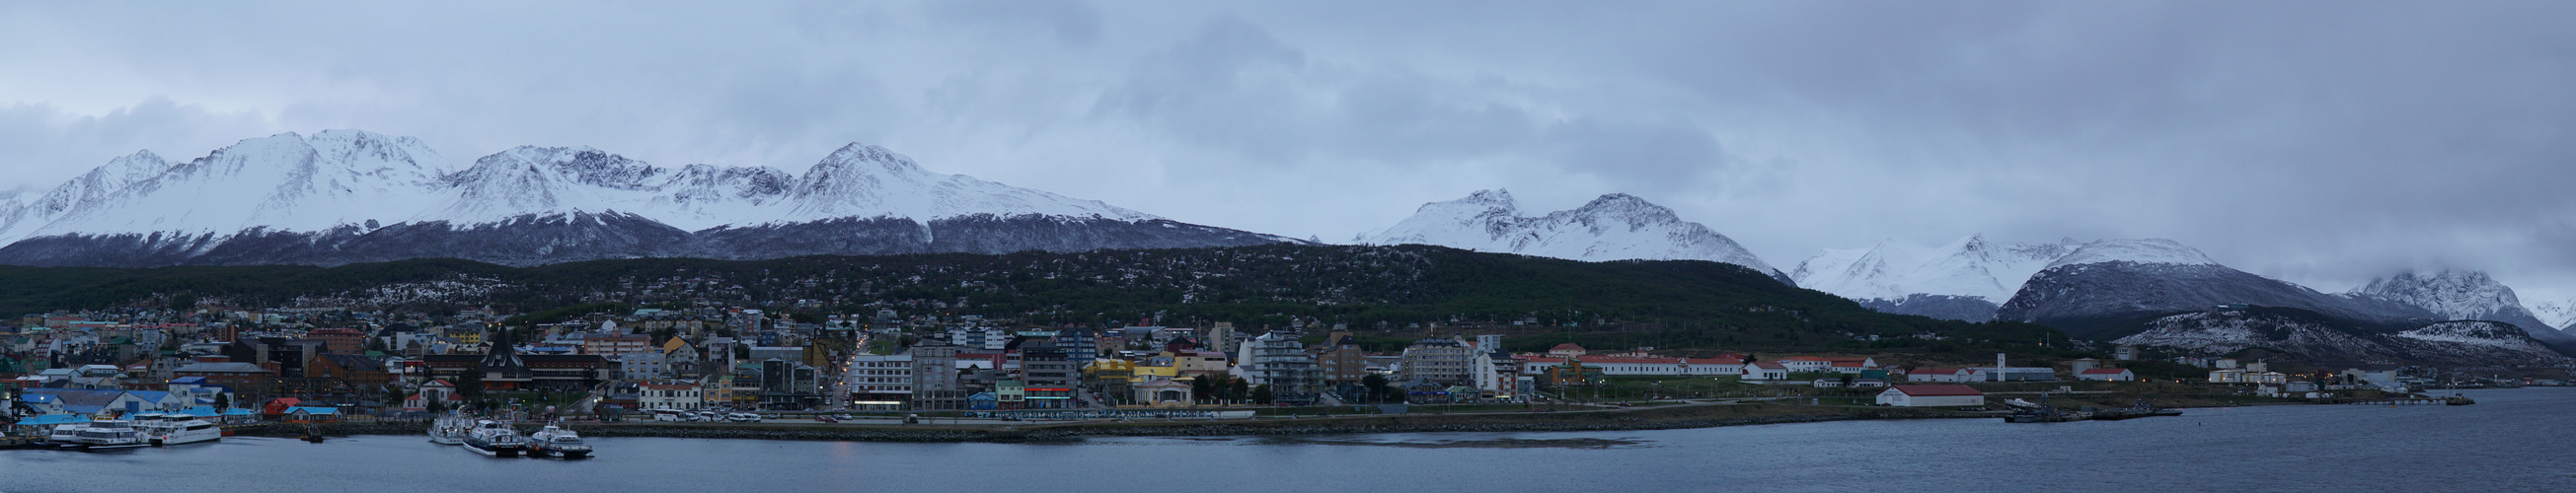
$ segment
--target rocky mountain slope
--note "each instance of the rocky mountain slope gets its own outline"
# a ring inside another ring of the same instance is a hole
[[[2437,316],[2421,308],[2380,300],[2329,295],[2298,285],[2239,271],[2216,263],[2194,249],[2169,240],[2151,239],[2143,240],[2105,240],[2084,245],[2032,276],[1997,313],[1998,319],[2049,324],[2082,338],[2119,338],[2140,330],[2138,322],[2165,314],[2202,310],[2225,303],[2303,309],[2342,319],[2371,322],[2439,320]]]
[[[2378,279],[2343,295],[2349,298],[2410,306],[2430,312],[2438,320],[2476,320],[2500,322],[2521,328],[2533,338],[2565,351],[2576,351],[2576,335],[2571,335],[2545,322],[2526,309],[2513,290],[2482,272],[2445,270],[2430,272],[2409,272]]]
[[[2260,307],[2245,309],[2215,309],[2157,317],[2147,322],[2143,331],[2117,339],[2116,343],[2178,349],[2201,354],[2231,354],[2242,350],[2258,348],[2320,364],[2339,365],[2382,364],[2413,364],[2535,367],[2560,365],[2576,362],[2511,325],[2486,321],[2454,321],[2415,325],[2386,326],[2358,323],[2304,310]]]
[[[521,147],[486,156],[459,170],[419,140],[335,129],[307,137],[291,133],[244,141],[189,162],[171,164],[147,152],[121,158],[39,195],[24,195],[0,201],[0,264],[47,266],[121,266],[291,264],[326,265],[426,257],[451,257],[519,265],[611,258],[690,256],[725,259],[755,259],[817,254],[974,253],[1259,245],[1297,240],[1173,221],[1105,204],[922,169],[910,159],[875,146],[849,144],[797,174],[766,167],[657,166],[591,148]]]
[[[1413,215],[1384,230],[1356,238],[1357,243],[1378,245],[1425,244],[1485,252],[1508,253],[1587,261],[1630,260],[1707,260],[1753,268],[1789,284],[1789,277],[1731,239],[1699,223],[1681,220],[1672,210],[1626,194],[1606,194],[1576,209],[1523,217],[1508,190],[1481,190],[1461,199],[1422,205]]]

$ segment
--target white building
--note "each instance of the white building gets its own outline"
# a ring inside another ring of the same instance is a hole
[[[849,386],[850,399],[853,406],[900,409],[907,406],[913,395],[915,365],[911,353],[888,355],[863,354],[852,358],[847,368],[845,378]]]
[[[637,406],[644,410],[692,410],[700,408],[704,403],[700,388],[696,383],[683,381],[675,383],[649,383],[641,384],[637,397]]]
[[[1981,374],[1972,370],[1952,368],[1920,368],[1909,371],[1906,375],[1906,380],[1910,382],[1925,382],[1958,383],[1981,381]]]
[[[1311,394],[1320,390],[1321,382],[1314,356],[1306,351],[1296,337],[1279,332],[1269,332],[1244,342],[1240,347],[1239,360],[1243,363],[1237,367],[1244,375],[1248,384],[1257,386],[1268,385],[1274,395]]]
[[[1755,362],[1741,365],[1742,373],[1741,380],[1787,380],[1790,371],[1784,364],[1773,362]]]
[[[1878,404],[1900,407],[1972,407],[1985,405],[1984,398],[1981,392],[1965,385],[1949,384],[1929,384],[1927,385],[1902,385],[1894,386],[1878,394],[1876,400]]]
[[[2222,369],[2209,372],[2208,383],[2248,383],[2247,374],[2244,370],[2238,369]]]

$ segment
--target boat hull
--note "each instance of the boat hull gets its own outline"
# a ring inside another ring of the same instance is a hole
[[[152,445],[159,446],[181,445],[195,443],[214,442],[220,439],[220,434],[214,434],[210,435],[178,435],[165,438],[157,438],[152,441]]]
[[[462,444],[466,449],[486,455],[497,457],[518,457],[525,453],[524,447],[515,445],[503,445],[495,446],[472,440],[467,440]]]
[[[139,442],[135,443],[111,444],[83,444],[79,443],[62,445],[62,447],[69,450],[88,451],[107,451],[140,448],[149,446],[148,444]]]

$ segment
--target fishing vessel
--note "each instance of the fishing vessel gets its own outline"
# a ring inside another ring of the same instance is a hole
[[[490,420],[479,420],[463,439],[462,445],[467,449],[480,453],[497,457],[518,457],[527,450],[528,441],[507,423]]]
[[[558,456],[569,459],[586,458],[593,451],[576,432],[550,423],[538,431],[529,435],[529,448],[531,456]]]

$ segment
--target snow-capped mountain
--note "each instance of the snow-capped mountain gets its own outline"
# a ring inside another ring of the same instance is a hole
[[[2302,309],[2353,321],[2433,321],[2439,318],[2423,308],[2381,300],[2328,295],[2305,287],[2232,269],[2214,262],[2199,251],[2170,240],[2148,239],[2144,240],[2106,240],[2089,243],[2057,259],[2023,283],[2019,291],[1997,312],[1997,319],[2049,324],[2079,337],[2120,337],[2136,331],[2136,317],[2204,309],[2223,304],[2244,304]]]
[[[2442,320],[2481,320],[2507,323],[2522,328],[2534,338],[2555,347],[2576,351],[2576,336],[2565,333],[2526,310],[2513,290],[2482,272],[2444,270],[2431,272],[2409,272],[2378,279],[2343,295],[2348,298],[2376,300],[2422,308]]]
[[[1980,233],[1932,249],[1918,248],[1890,239],[1870,248],[1827,250],[1799,264],[1790,275],[1797,285],[1853,299],[1879,311],[1972,321],[1991,321],[1997,308],[2032,275],[2078,246],[2071,239],[2056,243],[1999,245],[1986,241]]]
[[[519,147],[481,158],[458,170],[417,139],[335,129],[307,137],[290,133],[245,141],[176,166],[146,152],[122,158],[38,196],[13,197],[0,206],[0,264],[132,266],[277,263],[326,265],[423,257],[453,257],[522,265],[605,258],[668,256],[759,258],[815,254],[1050,251],[1248,245],[1296,240],[1182,223],[1103,204],[956,175],[937,175],[884,148],[851,143],[797,175],[767,167],[688,166],[672,170],[587,147]]]
[[[1508,253],[1586,261],[1632,260],[1705,260],[1744,266],[1790,283],[1789,277],[1727,237],[1699,223],[1681,220],[1672,210],[1626,194],[1606,194],[1576,209],[1523,217],[1515,201],[1507,190],[1481,190],[1461,199],[1424,204],[1415,214],[1380,232],[1361,235],[1356,241],[1366,244],[1425,244],[1488,252]]]
[[[2272,308],[2215,309],[2164,316],[2148,321],[2144,331],[2118,339],[2116,343],[2179,349],[2200,354],[2230,354],[2252,348],[2322,364],[2365,364],[2414,363],[2460,365],[2557,366],[2572,360],[2509,324],[2486,321],[2458,321],[2438,322],[2392,330],[2326,317],[2312,312]]]
[[[2528,306],[2529,311],[2547,325],[2557,328],[2563,331],[2576,332],[2576,299],[2545,301],[2533,303]]]

